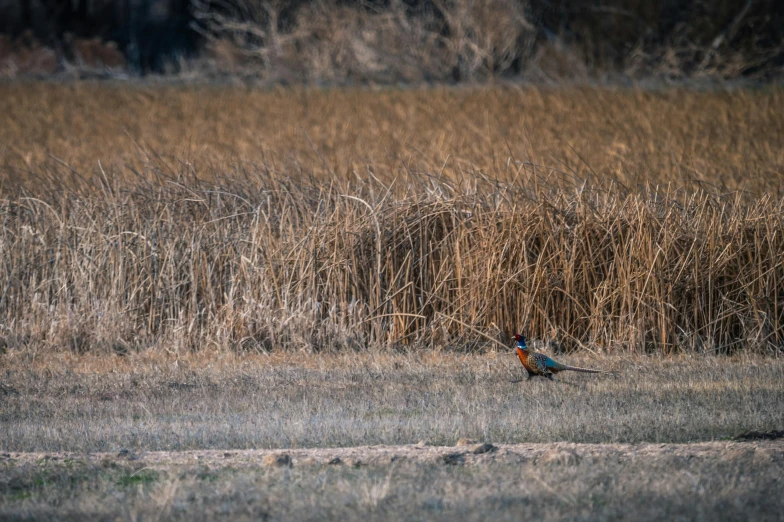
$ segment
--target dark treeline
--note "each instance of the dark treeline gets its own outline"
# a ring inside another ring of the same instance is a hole
[[[322,10],[350,8],[371,17],[394,9],[412,19],[426,19],[428,28],[441,37],[447,38],[457,29],[450,23],[456,11],[501,20],[516,16],[530,32],[525,38],[519,37],[511,43],[511,58],[491,67],[490,74],[516,75],[533,49],[556,42],[573,50],[590,70],[608,70],[628,68],[629,58],[654,56],[657,61],[667,60],[667,48],[680,52],[677,67],[688,72],[719,56],[745,63],[733,75],[765,77],[778,74],[784,64],[784,2],[775,0],[368,0],[0,0],[0,32],[17,41],[25,36],[55,50],[67,60],[72,52],[70,41],[75,38],[96,38],[115,43],[131,67],[141,72],[162,71],[167,63],[198,56],[210,39],[227,36],[220,24],[256,24],[259,30],[244,34],[239,45],[265,46],[263,35],[271,30],[284,34],[297,28],[299,14],[318,5]]]
[[[0,30],[13,38],[29,35],[42,44],[57,50],[67,58],[71,58],[72,49],[69,43],[73,38],[99,38],[104,41],[115,42],[126,57],[129,64],[143,72],[161,70],[164,63],[182,55],[189,56],[196,53],[200,38],[190,25],[193,19],[191,0],[0,0]]]

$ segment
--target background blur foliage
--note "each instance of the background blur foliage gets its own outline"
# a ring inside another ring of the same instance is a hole
[[[559,78],[654,77],[669,79],[691,78],[768,80],[779,76],[784,62],[784,4],[773,0],[650,0],[59,0],[0,0],[0,77],[65,73],[191,73],[209,77],[239,76],[263,82],[317,84],[481,81],[496,77],[546,81]]]

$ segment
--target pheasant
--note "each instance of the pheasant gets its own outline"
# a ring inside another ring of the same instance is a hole
[[[555,373],[566,370],[589,373],[605,373],[599,370],[576,367],[561,364],[555,361],[546,355],[528,350],[524,336],[516,333],[515,338],[518,344],[516,351],[517,355],[528,374],[528,379],[534,376],[541,376],[552,380]],[[511,381],[515,383],[521,381]]]

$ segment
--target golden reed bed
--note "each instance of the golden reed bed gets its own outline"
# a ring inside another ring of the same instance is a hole
[[[151,348],[183,353],[211,346],[223,350],[343,350],[385,346],[487,348],[486,335],[505,343],[513,331],[560,339],[563,347],[592,350],[733,352],[740,350],[779,351],[784,344],[784,215],[781,196],[784,141],[781,114],[784,90],[693,92],[685,90],[647,91],[641,89],[500,87],[402,90],[250,90],[241,88],[26,84],[0,86],[0,219],[2,342],[6,347],[108,353]]]

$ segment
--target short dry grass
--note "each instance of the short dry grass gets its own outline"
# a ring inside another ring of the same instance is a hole
[[[271,357],[222,358],[205,356],[203,363],[92,358],[97,367],[79,361],[72,366],[60,359],[32,366],[8,364],[2,383],[13,390],[4,395],[0,423],[0,440],[5,451],[74,451],[163,450],[318,447],[427,442],[449,445],[464,437],[493,442],[680,442],[726,439],[744,431],[780,429],[784,424],[784,362],[779,359],[708,357],[640,358],[556,356],[569,362],[615,369],[618,375],[560,374],[556,383],[536,379],[513,384],[508,381],[522,376],[522,369],[511,351],[479,356],[458,356],[446,354],[312,356],[307,354]]]
[[[737,357],[559,357],[575,364],[610,366],[618,375],[561,374],[556,382],[537,380],[512,384],[523,372],[511,352],[493,352],[480,356],[430,352],[405,355],[385,352],[325,356],[305,353],[234,357],[223,352],[203,353],[178,360],[149,352],[125,357],[50,355],[30,361],[6,357],[0,418],[0,519],[175,519],[369,519],[485,520],[490,515],[500,520],[577,518],[587,520],[625,519],[659,520],[683,517],[693,520],[776,520],[783,508],[779,491],[784,461],[781,442],[726,442],[740,432],[773,430],[784,426],[784,363],[781,359]],[[454,446],[462,438],[493,442],[497,449],[473,455],[473,446]]]

